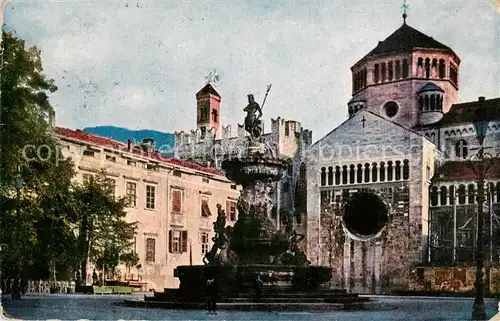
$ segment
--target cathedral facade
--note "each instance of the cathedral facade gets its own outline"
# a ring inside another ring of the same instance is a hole
[[[485,99],[481,96],[477,102],[458,103],[460,58],[452,49],[406,24],[406,16],[403,25],[352,66],[352,99],[347,103],[348,119],[308,149],[306,159],[307,179],[307,253],[313,264],[333,266],[332,286],[363,293],[387,293],[399,290],[408,290],[410,274],[417,267],[427,263],[441,264],[472,263],[475,230],[474,209],[477,178],[467,164],[477,145],[473,123],[475,112],[480,105],[485,109],[489,126],[485,142],[489,153],[496,156],[500,151],[500,99]],[[499,205],[500,183],[499,161],[491,160],[487,183],[490,202],[487,211],[494,217]],[[386,205],[380,209],[368,204],[357,208],[357,213],[348,214],[349,201],[362,192],[375,196]],[[459,244],[470,247],[459,258],[456,253]],[[492,218],[491,230],[498,230]]]

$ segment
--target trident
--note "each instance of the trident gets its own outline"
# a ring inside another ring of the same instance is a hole
[[[266,99],[271,88],[272,84],[269,84],[267,87],[267,89],[263,102],[261,106],[261,110],[263,109]]]

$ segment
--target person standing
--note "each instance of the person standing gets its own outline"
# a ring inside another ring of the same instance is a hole
[[[215,278],[211,278],[207,279],[206,286],[207,301],[207,305],[208,313],[212,313],[216,314],[218,292],[217,285]]]
[[[255,296],[256,302],[260,302],[261,300],[262,292],[263,282],[260,277],[260,275],[257,275],[255,282]]]

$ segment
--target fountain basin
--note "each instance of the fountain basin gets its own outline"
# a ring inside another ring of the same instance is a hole
[[[207,299],[204,291],[207,279],[214,277],[218,285],[221,300],[242,295],[254,295],[254,290],[255,280],[258,274],[263,282],[264,289],[272,289],[277,292],[302,291],[315,291],[319,289],[321,285],[329,281],[331,277],[331,268],[319,266],[309,266],[307,267],[288,265],[252,264],[243,264],[245,265],[223,266],[200,265],[194,266],[177,266],[177,275],[180,280],[180,286],[176,298],[178,302],[203,302]]]
[[[282,177],[283,171],[288,167],[288,163],[285,160],[272,158],[250,157],[246,157],[246,158],[226,160],[222,162],[222,168],[229,179],[234,182],[241,185],[246,186],[252,185],[255,181],[268,182],[272,182],[280,180]]]

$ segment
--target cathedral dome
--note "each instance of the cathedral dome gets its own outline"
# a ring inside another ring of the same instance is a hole
[[[443,115],[443,95],[445,91],[440,87],[432,82],[428,82],[417,92],[419,109],[419,125],[429,125],[437,122],[442,119]]]
[[[366,106],[366,101],[362,95],[361,94],[357,94],[352,97],[348,103],[348,114],[350,118],[360,110]]]
[[[376,47],[366,55],[363,59],[379,55],[399,53],[410,52],[417,48],[434,49],[439,49],[448,51],[452,51],[452,49],[445,45],[404,23],[403,25],[387,38],[383,41],[380,41]]]

